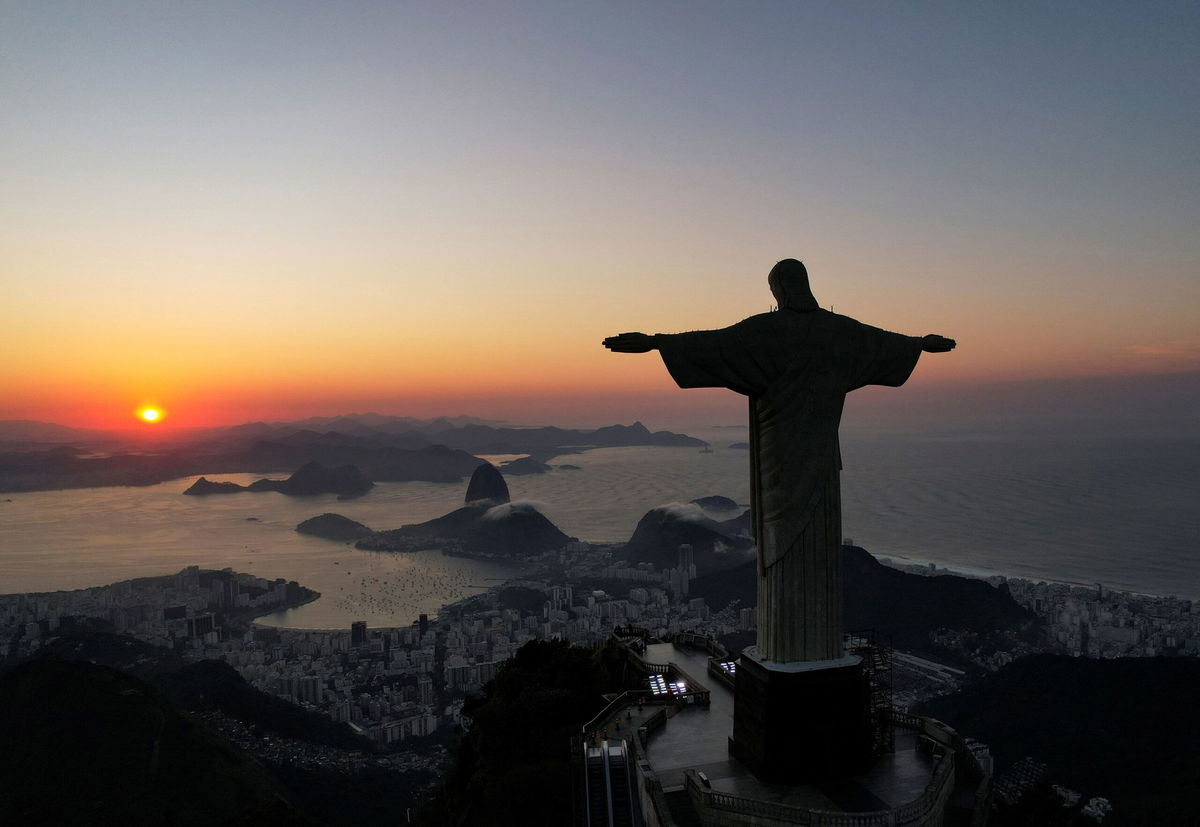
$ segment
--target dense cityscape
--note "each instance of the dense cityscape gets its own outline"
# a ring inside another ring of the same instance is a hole
[[[690,546],[680,547],[677,566],[664,570],[614,559],[614,547],[574,542],[563,550],[524,560],[534,568],[524,578],[446,606],[440,614],[401,628],[370,628],[360,620],[347,629],[305,630],[255,625],[253,618],[319,597],[298,583],[191,566],[172,576],[145,578],[75,591],[0,596],[0,652],[10,663],[32,656],[45,644],[85,618],[191,660],[220,660],[232,667],[253,687],[341,723],[378,746],[372,753],[316,744],[257,731],[218,711],[202,716],[218,733],[264,760],[301,767],[334,768],[349,774],[368,766],[398,773],[417,772],[428,786],[448,762],[447,737],[471,725],[462,715],[463,700],[493,679],[499,668],[529,641],[559,639],[589,647],[600,646],[618,627],[637,626],[664,640],[688,631],[717,641],[755,629],[755,609],[750,606],[709,607],[704,597],[688,596],[696,574]],[[1019,656],[1039,650],[1095,658],[1195,655],[1200,651],[1200,607],[1192,601],[1071,585],[995,577],[990,580],[1044,623],[1041,640],[1036,646],[1014,640],[1011,646],[982,653],[973,634],[953,629],[935,629],[930,641],[987,670],[995,670]],[[966,672],[921,653],[895,652],[893,705],[901,712],[931,697],[949,694],[962,686]],[[1025,761],[997,779],[997,795],[1014,796],[1043,778]],[[933,578],[950,573],[935,567],[899,567]],[[1083,807],[1102,819],[1105,804],[1093,802]],[[1075,803],[1079,794],[1061,787],[1064,802]],[[598,581],[610,584],[608,590],[587,587]]]

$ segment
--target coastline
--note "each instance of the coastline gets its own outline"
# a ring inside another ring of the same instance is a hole
[[[1138,597],[1166,600],[1179,600],[1200,601],[1200,596],[1173,594],[1165,594],[1110,587],[1098,581],[1086,582],[1055,577],[1034,578],[1027,576],[971,567],[958,567],[934,561],[920,560],[896,554],[876,554],[865,548],[880,563],[894,569],[924,576],[936,576],[947,575],[986,581],[995,585],[994,581],[1027,583],[1031,585],[1041,583],[1087,589],[1094,591],[1099,584],[1107,590]],[[937,568],[930,569],[931,564]]]

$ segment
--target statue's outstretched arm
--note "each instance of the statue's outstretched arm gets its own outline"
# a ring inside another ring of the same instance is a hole
[[[921,346],[923,352],[937,353],[946,352],[954,349],[956,345],[955,340],[934,334],[929,334],[919,339]]]
[[[621,353],[644,353],[658,348],[656,337],[638,332],[631,332],[608,337],[603,340],[602,344],[611,351]]]

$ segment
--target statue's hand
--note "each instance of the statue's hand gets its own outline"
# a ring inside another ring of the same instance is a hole
[[[631,332],[608,337],[603,340],[603,345],[614,352],[623,353],[644,353],[656,349],[653,337],[639,332]]]
[[[955,340],[938,335],[932,334],[928,334],[921,339],[922,351],[933,353],[947,352],[955,348],[956,344]]]

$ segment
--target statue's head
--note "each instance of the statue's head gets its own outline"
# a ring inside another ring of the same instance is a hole
[[[795,259],[784,259],[776,264],[770,272],[768,280],[770,288],[780,308],[798,311],[806,311],[817,310],[819,306],[810,289],[807,271],[803,263]]]

